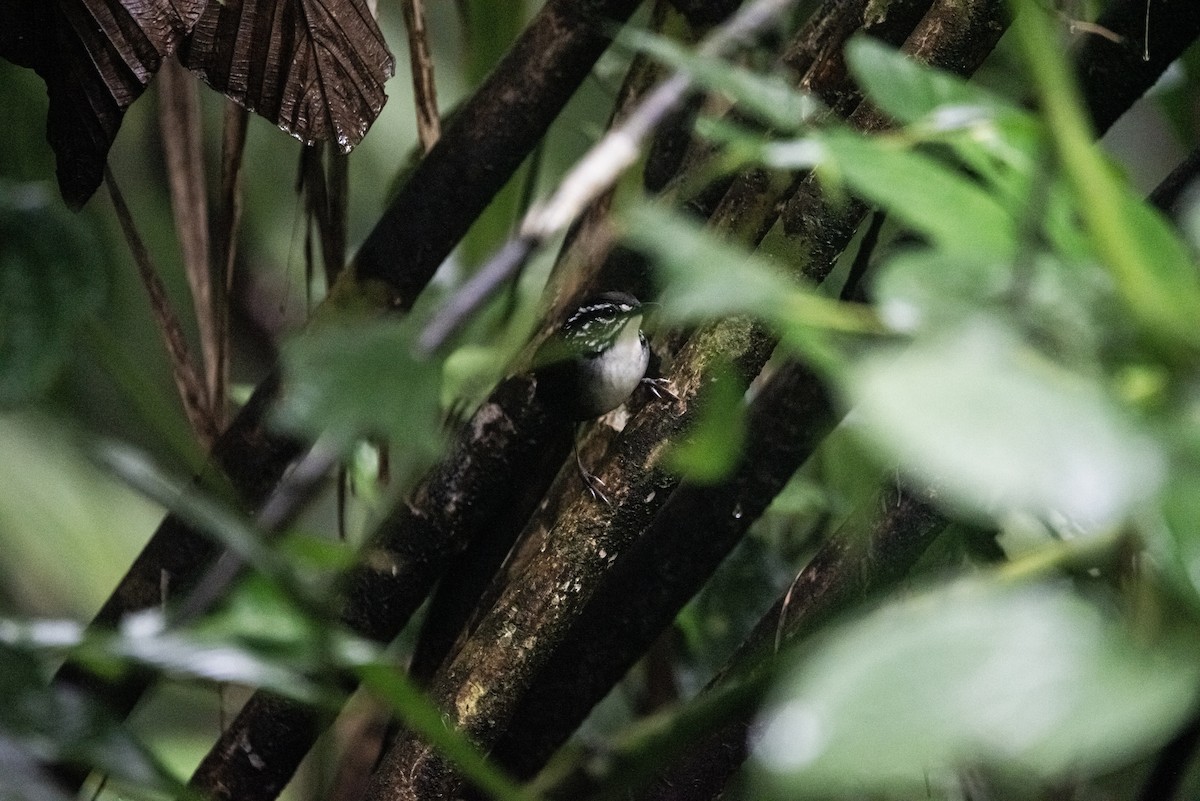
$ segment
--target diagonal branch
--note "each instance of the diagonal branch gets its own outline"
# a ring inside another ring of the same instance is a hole
[[[468,103],[454,113],[436,144],[421,161],[361,247],[354,261],[359,280],[384,282],[397,309],[407,309],[470,226],[532,150],[610,42],[608,32],[625,22],[639,4],[638,0],[549,0]]]

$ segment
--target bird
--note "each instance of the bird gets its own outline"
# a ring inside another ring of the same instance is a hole
[[[584,467],[578,451],[578,424],[599,417],[623,404],[645,378],[650,359],[650,349],[641,327],[643,307],[635,296],[622,291],[607,291],[589,297],[575,308],[560,327],[538,350],[533,361],[539,391],[548,405],[577,424],[573,445],[577,464],[582,480],[592,496],[607,503],[608,499],[601,489],[604,482]],[[655,385],[656,394],[662,390]]]

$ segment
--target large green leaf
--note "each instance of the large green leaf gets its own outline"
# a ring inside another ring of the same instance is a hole
[[[902,332],[932,331],[955,327],[985,311],[1006,314],[1010,324],[1020,329],[1028,341],[1053,354],[1057,360],[1091,371],[1097,368],[1104,347],[1112,342],[1127,341],[1130,333],[1127,317],[1122,317],[1108,274],[1087,263],[1069,264],[1048,254],[1030,258],[1017,266],[1008,261],[949,254],[931,249],[914,248],[899,252],[880,265],[872,293],[882,320],[894,330]]]
[[[345,448],[362,437],[383,437],[392,444],[393,466],[399,472],[418,469],[430,463],[442,445],[442,414],[440,403],[442,364],[437,359],[414,356],[413,344],[421,322],[413,315],[400,322],[388,320],[371,320],[354,324],[335,321],[287,342],[283,352],[284,392],[275,418],[282,426],[316,437],[326,436]]]
[[[926,797],[930,790],[953,791],[963,769],[995,771],[1015,781],[1044,782],[1093,775],[1135,759],[1161,744],[1192,709],[1198,672],[1190,646],[1169,640],[1151,648],[1062,586],[998,587],[979,582],[962,584],[890,605],[833,632],[798,662],[767,714],[754,752],[758,790],[777,798],[852,796]]]
[[[1013,212],[1000,203],[990,192],[967,175],[926,154],[916,151],[905,141],[888,138],[869,138],[847,131],[831,131],[821,136],[820,141],[829,160],[822,163],[826,174],[846,183],[855,194],[884,209],[945,250],[972,255],[1012,256],[1017,250],[1017,226]]]
[[[631,244],[655,260],[663,287],[661,301],[664,318],[673,321],[694,321],[736,314],[752,314],[785,329],[790,327],[862,332],[876,330],[874,318],[862,308],[817,295],[803,279],[786,273],[777,265],[724,240],[694,222],[654,204],[639,204],[630,209],[624,217],[625,233]]]
[[[36,184],[13,185],[0,182],[0,406],[18,404],[34,399],[47,390],[71,354],[81,324],[102,304],[108,280],[105,249],[84,218],[70,214],[46,187]]]
[[[900,123],[915,123],[931,115],[952,112],[965,115],[968,110],[978,110],[990,113],[1020,113],[1012,104],[976,84],[970,83],[958,76],[932,68],[915,60],[897,49],[868,36],[855,36],[847,45],[845,53],[848,66],[864,91],[876,106]]]
[[[1164,458],[1154,440],[1138,432],[1094,381],[1058,366],[1024,343],[1009,327],[992,317],[980,316],[916,341],[908,347],[876,350],[849,368],[845,386],[854,409],[852,418],[861,433],[904,471],[936,487],[943,496],[972,513],[999,516],[1018,511],[1077,530],[1093,530],[1118,524],[1135,503],[1154,493],[1164,473]]]

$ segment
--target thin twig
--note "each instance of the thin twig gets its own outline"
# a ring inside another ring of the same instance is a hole
[[[148,294],[158,329],[168,353],[177,389],[190,424],[201,445],[207,450],[211,449],[219,433],[210,412],[211,406],[205,386],[192,357],[178,317],[171,305],[156,268],[134,224],[132,217],[110,168],[106,164],[104,176],[118,220],[135,261],[142,282]]]
[[[440,124],[433,70],[433,64],[428,44],[428,39],[422,0],[400,0],[407,28],[418,136],[424,151],[428,152],[440,136]]]
[[[534,206],[526,216],[516,237],[504,246],[477,274],[477,278],[461,288],[422,332],[419,345],[426,354],[440,347],[503,282],[520,270],[537,249],[572,222],[588,204],[613,185],[623,172],[636,162],[642,145],[659,124],[681,103],[693,83],[689,74],[678,72],[657,86],[618,126],[613,128],[591,148],[567,175],[547,202]],[[796,0],[755,0],[705,37],[698,49],[700,57],[719,57],[744,44],[793,4]],[[522,242],[522,258],[513,260],[517,244]]]
[[[217,379],[211,399],[214,416],[219,426],[223,428],[229,382],[230,360],[230,314],[229,309],[238,232],[242,207],[241,180],[249,111],[228,99],[225,103],[223,125],[221,191],[218,222],[214,234],[214,263],[218,278],[215,284],[214,311],[217,316]]]
[[[205,384],[210,402],[216,402],[220,368],[218,322],[213,293],[213,284],[209,251],[209,229],[198,93],[194,77],[174,59],[166,59],[159,74],[159,119],[174,221],[188,283],[190,287],[204,365]],[[210,415],[215,419],[219,416],[210,408]]]

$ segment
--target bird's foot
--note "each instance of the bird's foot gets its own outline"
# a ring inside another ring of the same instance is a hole
[[[679,397],[672,389],[669,379],[662,377],[652,378],[648,377],[644,377],[640,380],[656,398],[660,400],[667,398],[678,401]]]
[[[589,472],[580,465],[579,470],[581,479],[588,492],[594,500],[602,502],[607,505],[610,505],[610,501],[601,488],[606,486],[604,481],[597,476]]]

